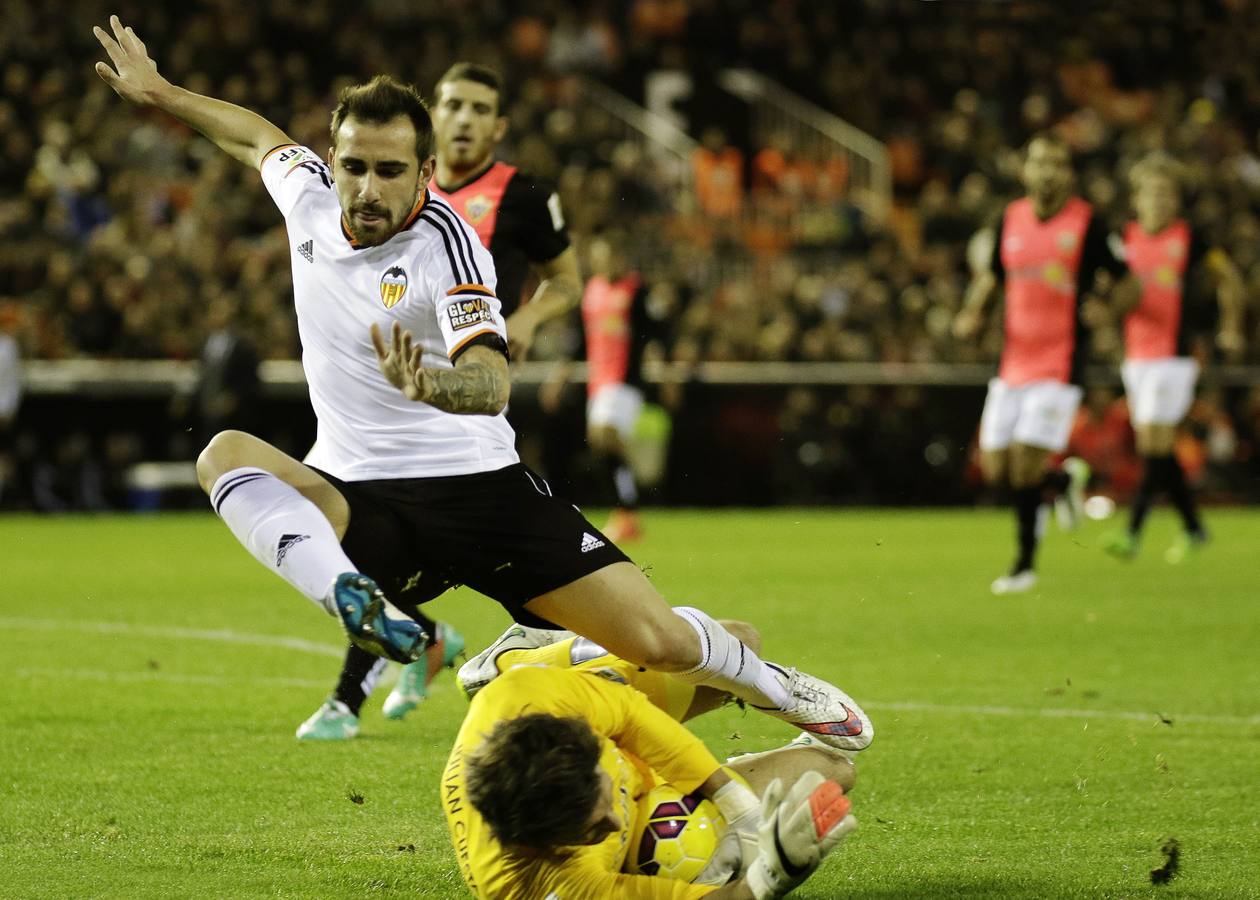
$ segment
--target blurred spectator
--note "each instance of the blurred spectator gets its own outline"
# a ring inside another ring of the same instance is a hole
[[[1151,0],[1136,9],[1097,4],[1075,10],[1070,30],[1054,4],[925,4],[911,0],[857,0],[844,4],[763,3],[747,0],[636,0],[632,3],[368,4],[348,18],[333,0],[255,4],[224,0],[171,14],[155,7],[137,22],[173,81],[255,107],[307,145],[324,146],[330,102],[341,85],[387,70],[427,90],[453,58],[470,58],[498,65],[513,88],[505,156],[558,184],[574,240],[615,225],[629,236],[628,251],[653,286],[669,285],[680,300],[669,355],[675,359],[989,363],[997,357],[996,326],[969,345],[955,343],[946,330],[965,282],[968,241],[1017,190],[1018,150],[1032,131],[1057,126],[1079,155],[1081,189],[1115,225],[1129,216],[1123,171],[1149,150],[1165,149],[1188,165],[1187,215],[1196,229],[1228,251],[1242,271],[1249,299],[1247,363],[1260,363],[1260,75],[1250,60],[1260,32],[1255,5]],[[110,11],[97,0],[73,5],[12,4],[0,42],[0,296],[20,297],[32,328],[27,356],[193,359],[218,326],[200,298],[242,297],[233,335],[268,359],[296,359],[287,238],[254,173],[220,157],[195,132],[118,103],[91,68],[99,54],[89,30]],[[695,158],[673,158],[581,93],[579,78],[595,76],[632,100],[642,100],[648,75],[669,70],[716,90],[712,73],[726,67],[750,67],[882,140],[892,154],[897,208],[879,222],[854,192],[860,165],[776,121],[759,133],[738,113],[719,117],[723,129],[703,129]],[[1248,404],[1223,393],[1206,396],[1196,426],[1212,460],[1257,459]],[[1100,340],[1095,361],[1113,363],[1119,342]],[[403,57],[388,51],[385,34],[420,50]],[[845,403],[881,402],[875,393]]]
[[[198,381],[188,411],[194,422],[196,447],[204,446],[214,434],[231,429],[254,432],[258,411],[257,401],[261,394],[258,353],[252,342],[240,327],[241,314],[237,298],[231,294],[222,294],[212,299],[205,324],[209,332],[201,351]]]
[[[14,450],[15,425],[22,392],[21,354],[15,334],[17,329],[17,310],[10,304],[2,304],[0,308],[0,506],[4,505],[8,486],[16,477],[16,462]]]
[[[742,205],[744,156],[736,147],[730,145],[724,132],[719,128],[711,126],[704,131],[700,147],[695,150],[693,158],[695,189],[700,209],[706,214],[720,218],[730,218],[739,214]]]

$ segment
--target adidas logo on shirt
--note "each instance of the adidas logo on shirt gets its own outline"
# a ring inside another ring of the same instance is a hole
[[[302,256],[309,262],[313,263],[314,254],[313,253],[313,240],[308,240],[298,246],[298,253]]]
[[[279,567],[288,551],[295,545],[300,542],[309,539],[311,535],[299,534],[283,534],[278,543],[278,549],[276,561],[276,566]]]
[[[606,546],[604,541],[589,533],[584,532],[581,547],[581,552],[584,553]]]

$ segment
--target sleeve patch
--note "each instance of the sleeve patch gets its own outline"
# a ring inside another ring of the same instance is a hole
[[[552,192],[548,198],[547,202],[547,206],[551,219],[554,231],[559,232],[565,230],[565,223],[560,200],[558,193]]]
[[[274,161],[285,170],[286,175],[299,167],[326,169],[324,161],[307,148],[300,146],[290,146],[277,152]]]
[[[488,300],[478,297],[470,297],[456,300],[447,307],[446,311],[452,331],[457,332],[484,323],[493,323],[494,319],[493,310]]]

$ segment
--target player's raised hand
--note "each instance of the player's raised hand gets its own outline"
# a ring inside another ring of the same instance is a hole
[[[976,310],[964,307],[955,317],[952,323],[952,333],[956,339],[966,341],[975,337],[981,327],[981,313]]]
[[[748,872],[747,883],[756,900],[770,900],[784,896],[808,877],[825,857],[856,827],[856,820],[850,812],[850,802],[837,783],[813,771],[803,774],[784,796],[781,780],[775,779],[767,788],[763,796],[760,835],[760,854]]]
[[[1236,325],[1226,325],[1221,328],[1217,336],[1217,344],[1228,361],[1235,362],[1239,360],[1246,348],[1246,339],[1242,328]]]
[[[506,325],[507,329],[509,354],[512,360],[518,362],[525,360],[541,323],[536,314],[528,304],[517,309],[507,320]]]
[[[149,56],[145,45],[130,27],[125,27],[117,15],[112,15],[109,23],[112,34],[99,26],[94,26],[93,32],[110,57],[113,67],[104,62],[96,62],[95,71],[115,92],[128,101],[141,106],[155,104],[160,93],[171,87],[169,82],[158,73],[156,64]]]
[[[419,346],[413,346],[411,332],[403,330],[399,322],[394,321],[391,331],[391,342],[387,345],[376,322],[370,326],[370,333],[378,360],[378,367],[389,383],[400,390],[411,400],[421,399],[416,377],[420,369],[422,351]]]

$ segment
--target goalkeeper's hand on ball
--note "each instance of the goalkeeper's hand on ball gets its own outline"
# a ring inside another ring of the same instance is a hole
[[[759,854],[761,815],[761,802],[744,778],[731,768],[723,767],[730,780],[712,795],[711,799],[721,812],[727,828],[711,861],[696,879],[696,883],[716,885],[724,884],[747,871]]]
[[[775,779],[767,788],[762,800],[759,834],[759,852],[745,878],[756,900],[770,900],[782,897],[805,880],[828,854],[856,827],[857,823],[850,811],[850,802],[839,785],[812,771],[801,776],[785,795],[781,780]]]

